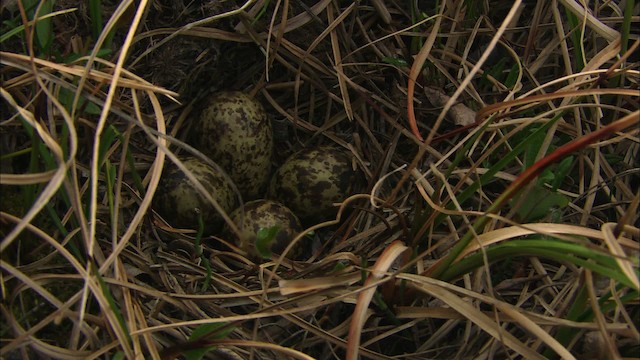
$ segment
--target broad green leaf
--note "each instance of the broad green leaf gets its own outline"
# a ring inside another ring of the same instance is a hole
[[[514,87],[518,78],[519,72],[520,67],[516,64],[514,64],[509,72],[505,81],[504,80],[504,85],[508,88],[510,89]]]
[[[330,273],[337,273],[345,269],[346,267],[343,263],[339,262],[337,262],[334,266]]]
[[[536,161],[539,152],[545,139],[546,133],[535,131],[532,135],[527,138],[525,154],[524,155],[524,162],[523,166],[525,169],[531,167]]]
[[[409,66],[406,60],[399,58],[385,57],[381,60],[385,63],[393,65],[401,68],[405,68]]]
[[[99,150],[98,155],[99,153],[99,164],[103,164],[107,152],[117,138],[118,132],[113,125],[108,125],[110,126],[106,127],[101,135]]]
[[[100,107],[96,104],[92,102],[81,96],[77,106],[88,114],[95,115],[100,115],[101,111]],[[74,93],[69,90],[62,88],[58,96],[59,100],[66,108],[70,113],[74,97]],[[84,56],[77,53],[77,57]]]
[[[264,258],[269,258],[272,254],[271,250],[271,246],[276,236],[280,229],[280,226],[276,225],[271,227],[267,228],[260,229],[257,234],[256,241],[256,249],[259,255]]]
[[[554,209],[566,207],[569,203],[569,199],[563,195],[550,190],[545,187],[537,185],[530,191],[526,195],[524,200],[519,196],[511,200],[511,205],[519,204],[520,206],[516,211],[522,222],[532,222],[540,220],[549,214]]]
[[[205,336],[206,336],[227,325],[227,323],[212,323],[208,324],[203,324],[194,329],[189,339],[191,341],[200,339]],[[213,337],[211,339],[222,339],[227,337],[227,335],[231,333],[235,328],[233,327],[229,327],[222,330]]]
[[[86,56],[86,54],[81,53],[75,54],[77,53],[71,53],[62,60],[67,64],[73,63],[75,61],[84,56]],[[114,52],[112,50],[107,48],[103,48],[98,51],[96,55],[97,57],[105,59]],[[95,114],[88,109],[87,109],[87,113],[88,112]],[[99,114],[101,110],[98,110],[97,114]]]
[[[537,182],[538,186],[543,186],[548,183],[552,183],[556,178],[556,174],[555,173],[552,169],[548,168],[547,167],[539,176]]]
[[[54,37],[51,18],[48,15],[53,11],[53,0],[46,1],[32,0],[23,0],[23,4],[29,15],[29,19],[32,20],[36,18],[36,9],[38,12],[37,17],[38,19],[35,25],[35,45],[36,43],[41,53],[48,54]]]
[[[574,157],[573,156],[569,156],[562,160],[556,167],[555,172],[555,176],[554,181],[550,183],[552,187],[552,191],[557,190],[564,181],[566,177],[572,169]]]
[[[235,328],[233,327],[229,327],[221,330],[211,337],[209,335],[221,328],[227,325],[226,323],[213,323],[209,324],[204,324],[199,326],[194,330],[189,338],[190,341],[198,340],[204,337],[215,339],[222,339],[228,336]],[[186,351],[184,355],[187,360],[199,360],[208,352],[216,348],[213,346],[209,346],[201,349],[195,349]]]

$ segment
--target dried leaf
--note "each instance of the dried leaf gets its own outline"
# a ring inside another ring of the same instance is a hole
[[[462,103],[458,103],[453,105],[447,115],[456,125],[465,126],[473,124],[475,121],[476,112],[472,110]],[[427,98],[432,105],[436,107],[444,107],[449,100],[451,98],[441,90],[434,87],[425,87],[424,91]]]

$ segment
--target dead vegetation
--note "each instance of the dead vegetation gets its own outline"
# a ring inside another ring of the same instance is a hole
[[[37,1],[3,2],[4,33],[17,28],[15,35],[2,38],[1,202],[2,354],[3,358],[141,358],[280,359],[356,359],[632,358],[639,351],[638,262],[639,241],[638,92],[637,34],[628,25],[638,22],[638,6],[627,1],[591,2],[587,9],[579,1],[358,1],[106,1],[60,2],[31,23]],[[275,258],[260,262],[243,256],[221,237],[203,238],[199,248],[195,229],[171,229],[150,207],[164,164],[194,151],[186,143],[190,123],[206,95],[219,90],[244,90],[256,96],[268,109],[276,132],[276,167],[295,149],[331,143],[349,152],[364,178],[361,190],[343,202],[337,219],[311,227],[294,241],[314,241],[306,262]]]

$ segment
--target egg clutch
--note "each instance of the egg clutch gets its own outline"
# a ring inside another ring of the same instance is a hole
[[[214,166],[195,157],[180,158],[186,168],[203,186],[224,212],[228,214],[240,231],[243,238],[238,238],[224,223],[222,216],[175,164],[167,163],[154,198],[153,207],[172,227],[198,229],[198,218],[203,217],[205,235],[219,234],[249,253],[253,253],[257,234],[264,229],[278,227],[270,250],[278,254],[306,227],[336,217],[337,209],[332,203],[341,202],[355,191],[356,172],[351,165],[350,156],[345,152],[333,146],[323,146],[302,149],[292,155],[272,174],[272,161],[274,150],[273,130],[267,113],[259,101],[245,93],[236,90],[214,94],[194,122],[189,135],[189,143],[214,162]],[[299,258],[304,257],[300,248],[292,250],[290,257]],[[246,203],[241,204],[234,188],[238,190]]]

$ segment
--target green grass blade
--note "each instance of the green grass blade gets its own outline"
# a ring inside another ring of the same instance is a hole
[[[552,238],[548,239],[531,239],[512,240],[486,249],[485,253],[490,262],[498,261],[516,257],[538,256],[562,262],[569,263],[589,269],[601,275],[633,288],[633,284],[620,269],[612,256],[590,248],[583,245]],[[443,280],[451,280],[476,269],[484,266],[484,255],[480,253],[475,253],[448,267],[442,274]]]
[[[206,274],[205,279],[202,286],[201,291],[204,292],[208,289],[212,276],[212,270],[209,261],[202,251],[202,238],[204,231],[204,222],[203,218],[202,213],[198,211],[198,230],[196,234],[194,246],[197,254],[200,258],[206,270]]]
[[[91,266],[94,270],[94,274],[99,282],[102,292],[106,299],[109,305],[109,307],[116,317],[119,325],[123,331],[126,335],[126,339],[130,345],[132,340],[130,336],[130,333],[123,315],[110,290],[106,283],[95,266]]]
[[[518,144],[495,164],[489,168],[487,172],[480,177],[480,179],[464,190],[457,198],[460,203],[462,203],[472,196],[473,193],[478,190],[481,185],[490,181],[498,171],[504,168],[520,154],[523,152],[528,144],[528,139],[535,138],[540,133],[545,132],[565,113],[561,111],[549,121],[535,131],[526,139]],[[474,234],[480,233],[483,226],[489,221],[489,217],[484,216],[475,221],[473,226],[473,230],[469,230],[451,250],[437,268],[434,269],[432,276],[438,278],[447,269],[474,237]],[[453,204],[448,204],[446,208],[453,208]]]
[[[571,30],[569,37],[571,41],[574,54],[572,60],[575,61],[573,70],[577,72],[583,69],[585,65],[583,59],[583,51],[582,53],[583,46],[581,38],[581,26],[580,19],[572,12],[567,8],[565,8],[565,13],[569,25],[568,25]]]
[[[116,167],[107,159],[105,163],[105,177],[106,181],[107,193],[106,192],[107,197],[110,215],[109,219],[114,219],[114,215],[116,211],[114,205],[115,201],[114,196],[114,186],[116,179]]]
[[[98,154],[99,162],[100,166],[104,163],[107,152],[114,143],[117,138],[119,133],[112,124],[107,126],[101,135]]]
[[[634,12],[635,4],[635,0],[627,0],[625,3],[624,13],[624,17],[621,29],[621,45],[620,56],[626,53],[628,49],[631,30],[632,18],[634,15],[638,15]]]
[[[576,296],[572,301],[566,316],[567,320],[577,321],[586,310],[589,309],[589,297],[587,288],[583,285]],[[578,335],[575,329],[567,328],[560,328],[554,337],[561,345],[568,345],[574,337]],[[545,355],[548,358],[552,358],[555,356],[553,351],[549,349],[545,350]]]
[[[91,29],[93,38],[96,39],[99,37],[104,25],[103,22],[101,0],[89,0],[88,4],[89,10],[89,14],[91,21]]]

